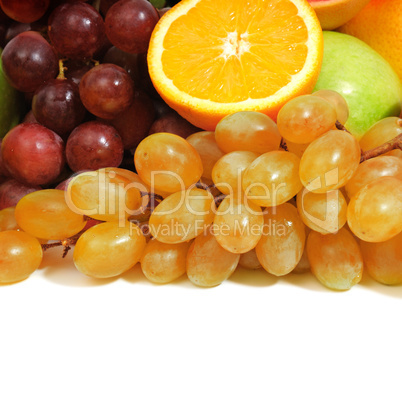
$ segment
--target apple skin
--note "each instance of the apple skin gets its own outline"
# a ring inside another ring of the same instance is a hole
[[[324,31],[324,54],[322,66],[314,91],[322,89],[331,89],[340,93],[348,103],[350,113],[349,118],[345,125],[348,130],[359,140],[374,123],[388,116],[400,116],[402,105],[402,84],[397,75],[388,62],[369,46],[360,40],[349,35],[331,31]]]
[[[15,89],[9,84],[3,72],[1,58],[1,48],[0,50],[0,138],[4,137],[7,132],[12,128],[18,124],[21,116],[21,111],[23,108],[23,102],[22,95]]]

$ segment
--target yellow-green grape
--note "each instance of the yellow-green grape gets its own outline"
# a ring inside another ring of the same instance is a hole
[[[347,221],[350,229],[357,237],[367,242],[380,242],[388,240],[398,234],[402,231],[402,181],[393,177],[381,177],[372,181],[357,192],[350,200],[347,211]]]
[[[214,218],[214,210],[215,206],[213,196],[206,190],[195,188],[175,193],[169,196],[160,203],[152,213],[149,222],[149,228],[152,235],[161,242],[173,244],[185,242],[194,238],[204,231],[205,227],[211,224]]]
[[[256,247],[256,252],[258,259],[266,271],[276,276],[282,276],[287,274],[293,270],[299,262],[303,253],[305,242],[305,229],[302,221],[298,214],[297,210],[293,205],[286,203],[273,208],[267,208],[264,212],[264,227],[262,236]]]
[[[300,260],[296,266],[292,271],[292,273],[298,274],[302,274],[307,272],[310,271],[310,265],[307,254],[306,249],[305,247],[302,256]]]
[[[102,221],[123,221],[140,209],[142,203],[141,194],[136,183],[121,175],[109,170],[101,169],[96,171],[91,171],[82,173],[74,177],[70,182],[67,189],[66,199],[70,208],[74,211]]]
[[[168,244],[159,242],[155,237],[148,242],[141,258],[141,267],[144,274],[149,281],[156,283],[163,284],[171,282],[180,277],[186,273],[186,264],[187,252],[192,242],[187,242],[175,244]]]
[[[335,91],[326,89],[322,89],[312,93],[313,96],[317,96],[322,98],[326,100],[331,103],[334,107],[336,111],[337,116],[337,120],[343,125],[345,124],[349,116],[349,108],[347,103],[343,96],[339,93]]]
[[[281,151],[273,151],[264,154],[253,161],[243,174],[242,187],[247,197],[254,203],[261,206],[275,206],[284,203],[292,198],[303,188],[299,178],[299,169],[300,159],[295,155],[289,152]]]
[[[0,232],[0,283],[11,283],[21,281],[29,277],[40,265],[42,260],[43,254],[41,245],[36,238],[22,231],[10,230]]]
[[[360,140],[359,144],[361,148],[364,152],[375,148],[382,145],[396,137],[402,133],[402,119],[397,117],[392,116],[383,119],[379,121],[369,128],[369,129]],[[402,150],[395,150],[391,151],[393,156],[402,157]]]
[[[156,193],[159,191],[170,193],[181,191],[189,187],[200,179],[203,173],[202,159],[196,150],[191,144],[181,137],[177,135],[168,133],[155,133],[145,138],[138,146],[135,152],[134,161],[137,172],[142,180],[151,187],[152,191]]]
[[[346,223],[347,215],[347,203],[341,191],[337,190],[330,191],[323,194],[313,193],[304,188],[297,194],[297,208],[300,216],[306,226],[318,232],[325,234],[337,232]]]
[[[309,261],[311,265],[311,271],[322,284],[331,289],[338,290],[347,290],[360,281],[362,277],[363,269],[363,260],[359,246],[352,234],[346,228],[342,228],[335,234],[330,234],[324,235],[315,231],[311,231],[308,236],[306,248]]]
[[[311,143],[305,151],[300,162],[300,179],[304,186],[310,191],[318,193],[322,193],[341,188],[351,178],[359,166],[361,153],[359,144],[355,138],[350,134],[344,131],[338,130],[331,130]]]
[[[382,284],[391,285],[395,285],[402,284],[402,232],[400,234],[386,241],[378,243],[370,243],[362,241],[361,240],[360,245],[363,257],[365,268],[371,277]]]
[[[19,228],[15,218],[15,207],[10,207],[0,210],[0,231],[12,230],[16,230]]]
[[[303,144],[299,144],[288,141],[286,141],[286,145],[289,152],[293,153],[300,158],[301,158],[303,154],[307,148],[309,144],[310,143]]]
[[[349,198],[351,198],[363,187],[377,178],[386,176],[395,177],[402,181],[402,159],[394,156],[379,156],[368,160],[367,160],[360,164],[352,178],[346,183],[345,188]]]
[[[217,161],[212,170],[212,179],[217,188],[224,194],[232,194],[240,196],[242,192],[242,179],[244,172],[247,168],[260,154],[249,151],[234,151],[223,156]]]
[[[24,231],[38,238],[53,240],[61,240],[73,236],[82,230],[86,223],[83,216],[72,211],[67,204],[64,191],[55,189],[48,189],[32,192],[20,199],[15,209],[15,216],[18,226]]]
[[[132,267],[140,260],[146,244],[145,238],[138,226],[127,222],[123,225],[118,222],[105,222],[94,226],[87,230],[81,235],[76,244],[74,249],[73,260],[76,267],[79,271],[88,276],[98,278],[108,278],[118,276]]]
[[[240,259],[240,255],[231,253],[220,246],[215,237],[212,233],[208,232],[198,236],[191,245],[187,255],[187,260],[186,264],[188,277],[192,283],[199,286],[208,287],[216,286],[220,284],[232,274],[236,268]]]
[[[227,196],[220,204],[216,212],[213,228],[213,232],[219,244],[225,249],[233,253],[244,253],[254,248],[257,244],[261,237],[264,223],[263,213],[260,207],[250,202],[244,197],[240,198],[232,196]]]
[[[303,95],[292,99],[285,104],[280,110],[277,117],[278,128],[281,135],[288,141],[301,144],[310,143],[334,127],[337,119],[337,114],[333,105],[325,99],[311,95]]]
[[[226,153],[237,151],[248,151],[255,152],[260,154],[279,149],[281,138],[277,126],[273,120],[263,113],[252,111],[244,111],[231,114],[223,118],[217,125],[215,129],[215,138],[218,145],[221,150]]]
[[[203,167],[203,177],[210,179],[212,179],[212,170],[214,166],[218,159],[222,157],[224,154],[217,144],[215,138],[215,133],[210,131],[203,131],[201,132],[195,133],[186,138],[186,139],[197,151],[201,158]]]
[[[240,257],[238,265],[246,269],[253,270],[262,268],[262,266],[258,258],[256,253],[255,248],[245,253],[240,255]]]

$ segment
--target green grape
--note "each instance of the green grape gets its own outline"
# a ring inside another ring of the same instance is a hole
[[[326,100],[331,103],[334,107],[336,111],[337,119],[343,126],[348,119],[349,115],[349,108],[347,103],[344,97],[339,93],[335,91],[326,89],[322,89],[312,93],[313,96],[317,96]]]
[[[345,228],[341,228],[337,233],[324,235],[315,231],[311,231],[308,236],[306,248],[308,259],[311,265],[311,271],[322,284],[331,289],[338,290],[347,290],[360,281],[363,273],[363,261],[359,245],[351,233]]]
[[[16,230],[19,228],[15,218],[15,207],[9,207],[1,210],[0,211],[0,233],[1,231],[12,230]]]
[[[307,147],[301,159],[299,172],[301,182],[309,191],[317,193],[323,193],[343,187],[353,175],[359,166],[361,153],[359,144],[355,138],[347,132],[338,130],[331,130],[314,141]]]
[[[364,152],[375,148],[391,140],[401,134],[402,134],[402,119],[397,117],[392,116],[383,119],[379,121],[369,128],[369,129],[360,140],[359,144],[361,148]],[[402,157],[402,150],[395,150],[391,151],[393,156]]]
[[[191,144],[181,137],[177,135],[168,133],[155,133],[145,138],[138,146],[135,152],[134,159],[136,169],[139,176],[147,185],[151,186],[152,191],[157,193],[160,191],[170,193],[174,193],[185,189],[197,182],[201,178],[203,171],[202,159],[196,150]]]
[[[138,183],[131,181],[130,179],[115,172],[114,169],[103,169],[81,173],[74,177],[70,182],[67,189],[66,199],[70,209],[78,213],[83,214],[102,221],[124,221],[131,215],[135,214],[140,209],[142,202],[140,190],[143,187]]]
[[[0,283],[11,283],[21,281],[27,278],[37,269],[38,269],[42,261],[43,254],[41,245],[36,238],[22,231],[10,230],[0,232]]]
[[[187,257],[187,273],[188,277],[192,283],[199,286],[208,287],[216,286],[220,284],[229,277],[233,273],[237,266],[240,258],[240,254],[234,254],[221,247],[213,234],[208,231],[203,233],[196,238],[190,247]]]
[[[84,227],[86,223],[83,216],[72,211],[67,204],[64,191],[55,189],[47,189],[33,192],[28,194],[21,199],[16,206],[15,211],[15,216],[18,226],[24,231],[38,238],[53,240],[62,240],[72,236],[80,232]]]
[[[279,111],[277,119],[278,128],[281,135],[288,141],[301,144],[310,143],[334,127],[337,119],[337,114],[333,105],[329,102],[321,97],[310,95],[303,95],[292,99],[285,104]]]
[[[204,231],[205,227],[211,224],[214,218],[214,212],[215,206],[213,196],[206,190],[195,188],[175,193],[164,199],[153,211],[149,220],[149,228],[152,235],[161,242],[174,244],[185,242],[194,238]]]
[[[262,211],[260,207],[250,202],[244,197],[239,199],[235,196],[227,196],[221,203],[218,208],[215,216],[213,228],[216,239],[223,248],[233,253],[244,253],[254,248],[257,244],[261,237],[263,228],[264,220]]]
[[[248,269],[253,270],[262,268],[262,266],[259,260],[258,259],[255,248],[245,253],[240,255],[240,257],[238,265],[246,269]]]
[[[343,195],[339,190],[335,190],[322,194],[310,192],[305,188],[297,194],[297,208],[300,216],[306,226],[322,234],[335,233],[346,223],[347,207],[347,203]]]
[[[231,114],[223,118],[217,125],[215,129],[215,138],[218,145],[221,150],[226,153],[237,151],[250,151],[260,154],[280,149],[281,136],[275,123],[272,119],[263,113],[252,111],[243,111]]]
[[[293,270],[299,262],[303,253],[305,242],[305,230],[304,225],[295,207],[289,203],[285,203],[276,207],[268,208],[264,211],[264,228],[262,236],[256,247],[256,252],[258,259],[265,270],[270,273],[276,276],[282,276],[287,274]]]
[[[365,268],[371,277],[382,284],[391,285],[395,285],[402,284],[402,233],[401,233],[386,241],[377,243],[372,243],[361,241],[360,245],[363,257]]]
[[[218,146],[215,139],[215,133],[210,131],[201,131],[203,132],[194,133],[185,139],[196,149],[202,161],[203,169],[203,177],[208,179],[212,179],[212,170],[215,164],[224,154]]]
[[[192,242],[187,242],[175,244],[168,244],[159,242],[155,237],[148,242],[141,258],[141,267],[146,278],[155,283],[163,284],[171,282],[180,277],[186,273],[186,264],[187,252]]]
[[[224,194],[231,194],[241,196],[242,190],[242,179],[244,172],[251,163],[260,155],[254,152],[248,151],[234,151],[223,156],[217,161],[212,170],[212,179],[217,188]]]
[[[367,242],[380,242],[388,240],[398,234],[402,231],[402,181],[394,177],[381,177],[372,181],[358,191],[350,200],[347,211],[347,221],[350,229],[357,237]]]
[[[145,248],[146,242],[145,238],[138,226],[127,222],[123,225],[116,222],[105,222],[94,226],[87,230],[81,235],[76,244],[74,249],[73,260],[76,267],[79,271],[88,276],[98,278],[108,278],[118,276],[132,267],[139,261]]]
[[[259,206],[272,206],[279,205],[289,200],[293,197],[303,188],[299,178],[299,169],[300,159],[295,155],[289,152],[281,151],[274,151],[263,154],[252,162],[243,174],[242,185],[244,191],[248,199]]]
[[[345,184],[345,189],[349,198],[351,198],[363,187],[372,181],[380,177],[388,176],[395,177],[402,181],[402,160],[394,156],[379,156],[368,160],[367,160],[360,164],[352,178]]]

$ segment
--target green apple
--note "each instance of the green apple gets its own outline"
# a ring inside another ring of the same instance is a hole
[[[349,118],[345,126],[358,140],[362,137],[369,127],[383,118],[390,116],[397,116],[401,113],[402,101],[402,85],[398,76],[386,60],[364,42],[352,36],[332,31],[324,31],[324,54],[322,68],[314,90],[331,89],[340,93],[348,103],[350,113]]]
[[[0,139],[12,128],[19,123],[20,115],[22,107],[21,94],[10,85],[4,75],[2,67],[1,58],[1,48],[0,51]]]

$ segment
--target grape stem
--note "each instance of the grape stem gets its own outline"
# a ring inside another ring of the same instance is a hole
[[[63,251],[62,258],[65,258],[72,246],[76,244],[79,238],[84,231],[81,231],[81,232],[70,238],[52,243],[46,244],[42,244],[42,250],[45,251],[52,248],[61,246],[63,247]]]
[[[402,134],[399,134],[398,136],[376,148],[363,152],[362,151],[360,162],[361,163],[369,159],[376,157],[393,150],[398,149],[402,150]]]
[[[67,70],[67,67],[64,66],[64,61],[66,61],[66,59],[59,59],[59,75],[58,73],[57,79],[64,80],[66,79],[64,71]]]
[[[348,134],[352,134],[344,125],[337,120],[336,119],[335,125],[338,130],[340,130],[350,133]]]

